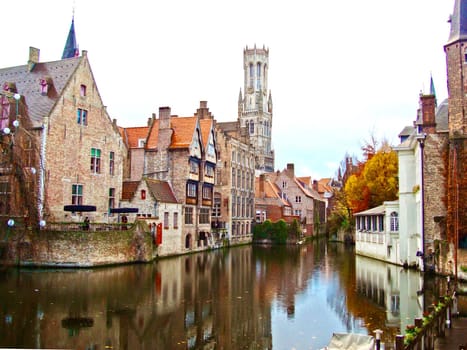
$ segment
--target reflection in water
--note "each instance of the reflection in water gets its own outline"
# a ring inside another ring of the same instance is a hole
[[[416,316],[420,316],[423,309],[422,279],[418,273],[365,258],[355,256],[352,249],[339,244],[327,244],[318,241],[307,245],[288,247],[257,247],[245,246],[166,259],[150,264],[83,270],[27,270],[7,269],[0,272],[0,347],[38,348],[104,349],[319,349],[327,344],[333,332],[350,332],[370,334],[377,328],[384,330],[383,341],[388,341]]]

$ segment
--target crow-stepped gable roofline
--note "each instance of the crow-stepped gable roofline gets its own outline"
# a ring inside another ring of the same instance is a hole
[[[455,42],[463,40],[467,40],[467,0],[455,0],[454,10],[452,15],[450,17],[449,21],[451,24],[451,28],[449,37],[448,41],[446,45],[449,45]]]

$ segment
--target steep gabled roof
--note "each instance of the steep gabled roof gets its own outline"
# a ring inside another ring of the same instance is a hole
[[[141,148],[139,144],[139,140],[142,139],[146,140],[149,130],[149,126],[144,126],[146,127],[138,127],[120,128],[120,132],[128,148]]]
[[[164,203],[178,203],[174,193],[169,183],[165,181],[163,181],[152,179],[145,179],[148,188],[151,193],[157,201]]]
[[[467,40],[467,0],[456,0],[455,2],[454,9],[453,13],[450,18],[451,28],[449,38],[447,44],[448,45],[461,40]]]
[[[213,126],[213,120],[211,119],[202,119],[200,121],[201,135],[203,143],[203,147],[206,149],[208,145],[209,139],[210,134]]]
[[[264,193],[260,193],[260,184],[259,186],[260,178],[256,176],[255,181],[255,200],[256,204],[274,204],[282,206],[291,206],[290,202],[285,198],[281,196],[281,192],[278,186],[267,178],[264,179]]]
[[[197,124],[198,118],[194,117],[172,117],[171,120],[172,129],[175,131],[172,137],[172,142],[170,148],[187,148],[191,145]]]
[[[137,189],[140,182],[141,181],[124,181],[122,184],[122,200],[124,200],[128,201],[132,199]]]
[[[49,115],[68,83],[83,57],[76,57],[68,59],[50,62],[35,63],[30,72],[28,64],[14,67],[0,69],[0,83],[3,87],[4,82],[14,82],[18,93],[24,97],[24,101],[28,108],[28,114],[33,127],[40,127],[43,122],[43,117]],[[47,78],[53,83],[52,84],[47,95],[41,95],[40,84],[40,80]]]

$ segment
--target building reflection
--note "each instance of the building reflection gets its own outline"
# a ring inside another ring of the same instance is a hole
[[[384,323],[387,328],[394,328],[403,332],[408,324],[413,324],[415,318],[422,317],[424,305],[423,284],[423,277],[419,271],[408,269],[403,269],[402,267],[357,255],[356,258],[356,284],[358,294],[362,295],[375,305],[385,310],[386,318]]]
[[[0,347],[33,348],[102,349],[269,349],[295,346],[296,348],[323,347],[336,330],[371,334],[377,328],[384,330],[383,341],[388,342],[417,317],[421,317],[427,284],[422,295],[422,279],[417,272],[358,256],[343,246],[316,242],[300,246],[263,248],[247,246],[168,258],[155,263],[107,268],[53,271],[6,269],[0,271]],[[284,318],[279,329],[273,335],[274,314]],[[310,332],[320,337],[311,343]],[[316,313],[315,309],[323,310],[321,315]]]

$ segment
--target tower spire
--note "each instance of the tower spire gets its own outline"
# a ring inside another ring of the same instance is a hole
[[[467,39],[467,0],[455,0],[454,10],[452,15],[450,16],[449,20],[451,27],[449,38],[447,44],[450,44],[454,42],[459,40],[463,40]]]
[[[79,56],[79,49],[77,43],[75,32],[74,23],[74,6],[73,8],[73,15],[71,24],[67,39],[65,45],[62,56],[62,59],[70,58]]]

